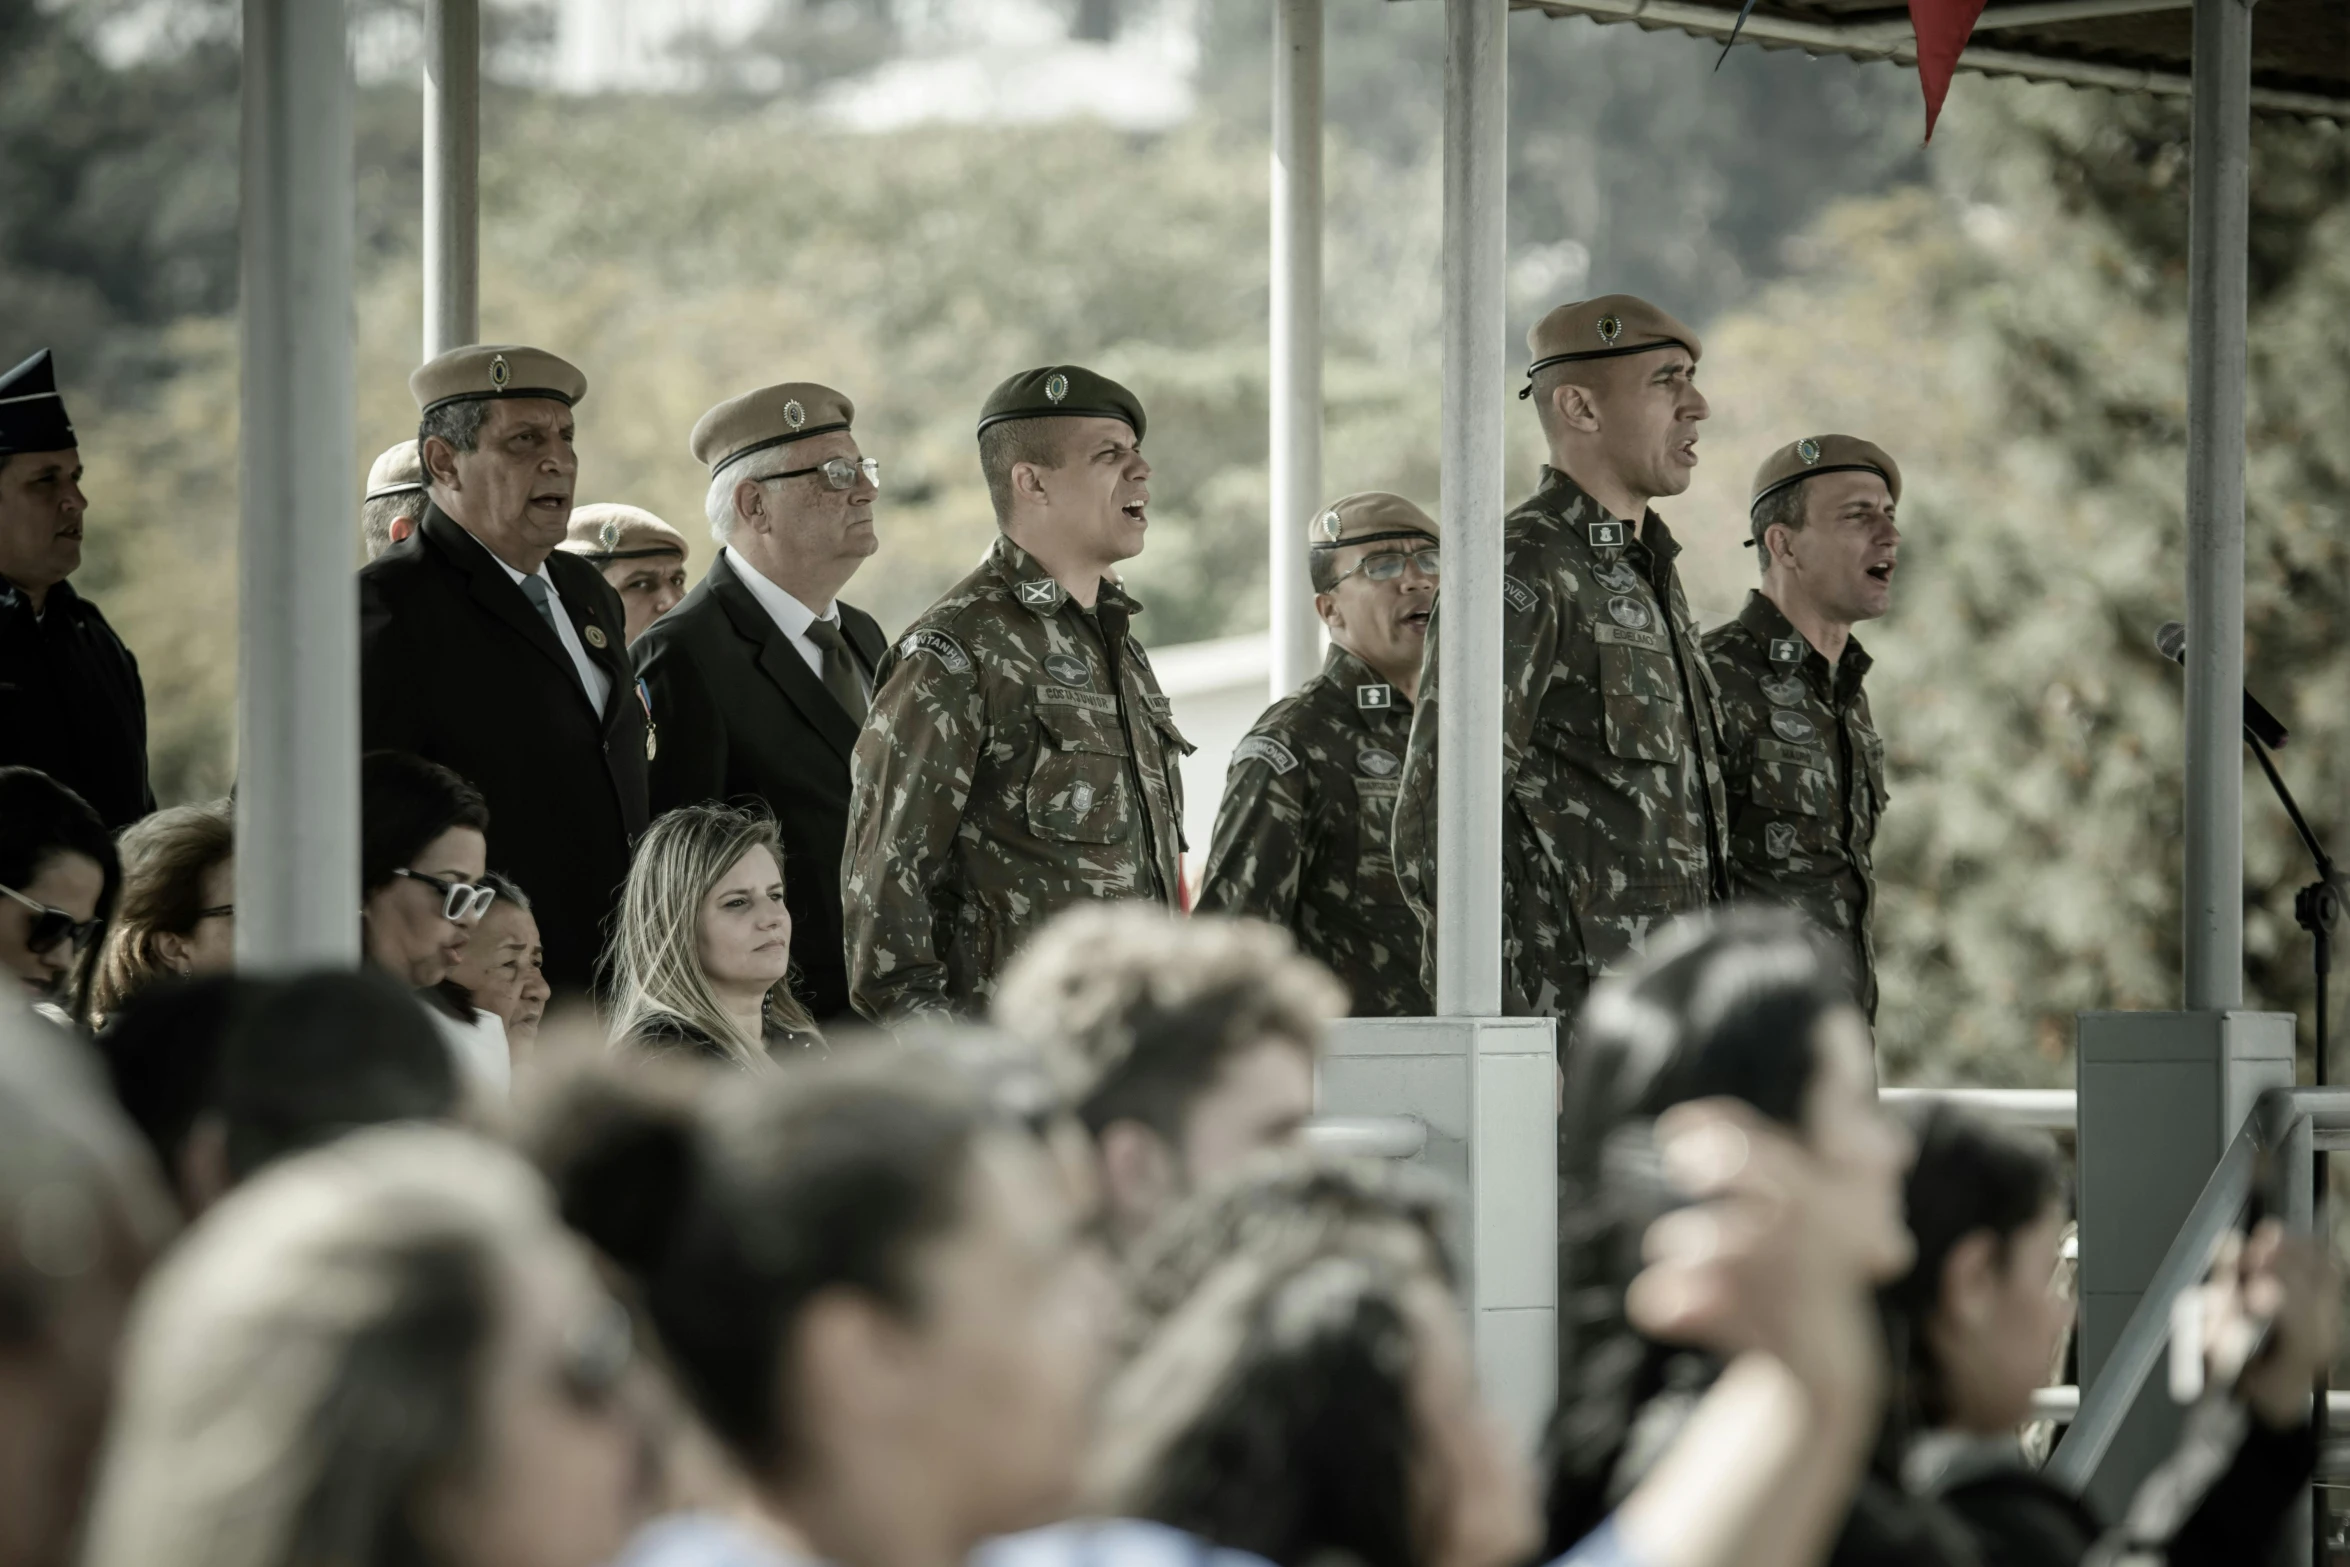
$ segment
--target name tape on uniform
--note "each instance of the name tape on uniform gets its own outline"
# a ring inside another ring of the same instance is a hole
[[[1636,630],[1603,623],[1592,626],[1593,639],[1597,642],[1636,648],[1651,652],[1664,652],[1668,650],[1665,636],[1658,631]]]
[[[1100,714],[1114,715],[1118,708],[1115,699],[1105,694],[1058,685],[1041,684],[1035,688],[1035,701],[1040,705],[1058,705],[1075,707]]]
[[[1828,765],[1824,750],[1789,744],[1772,738],[1759,738],[1756,743],[1756,756],[1761,762],[1791,765],[1810,770],[1826,772]]]

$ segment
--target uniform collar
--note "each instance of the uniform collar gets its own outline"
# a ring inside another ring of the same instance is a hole
[[[1051,618],[1070,599],[1066,590],[1035,558],[1000,531],[990,553],[990,564],[1010,588],[1013,601],[1042,618]],[[1121,604],[1131,616],[1144,608],[1114,580],[1104,577],[1097,601],[1106,598]]]
[[[1590,514],[1573,525],[1585,529],[1585,537],[1597,547],[1606,547],[1603,537],[1590,532],[1591,526],[1614,524],[1621,528],[1621,549],[1648,551],[1660,566],[1669,568],[1681,549],[1662,520],[1651,508],[1637,523],[1614,517],[1569,475],[1547,464],[1542,467],[1537,495],[1547,509],[1564,516],[1580,498]]]
[[[1385,680],[1356,655],[1334,642],[1328,647],[1322,672],[1323,677],[1343,698],[1350,708],[1363,715],[1387,711],[1408,712],[1411,704],[1401,691]]]
[[[1762,644],[1765,654],[1775,664],[1799,664],[1808,675],[1827,676],[1830,672],[1825,658],[1798,632],[1777,605],[1759,589],[1752,589],[1736,620]],[[1844,650],[1834,674],[1839,683],[1855,687],[1874,662],[1856,636],[1848,635]],[[1791,659],[1781,656],[1791,642],[1797,655]]]

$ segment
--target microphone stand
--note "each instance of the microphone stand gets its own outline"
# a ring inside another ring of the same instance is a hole
[[[2342,883],[2333,861],[2310,826],[2262,742],[2247,726],[2245,738],[2313,863],[2319,879],[2295,893],[2296,922],[2311,936],[2315,993],[2313,1083],[2320,1088],[2328,1085],[2328,983],[2331,965],[2331,931],[2343,908]],[[2325,1153],[2313,1147],[2312,1229],[2325,1245],[2330,1170]],[[2312,1429],[2320,1452],[2327,1440],[2331,1368],[2321,1368],[2313,1398]]]

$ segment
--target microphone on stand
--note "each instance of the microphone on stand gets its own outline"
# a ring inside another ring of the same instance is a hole
[[[2247,733],[2272,750],[2285,748],[2288,738],[2287,728],[2247,690],[2243,697],[2243,723]],[[2164,623],[2155,634],[2154,644],[2163,656],[2183,666],[2185,661],[2186,630],[2182,623],[2174,620]]]

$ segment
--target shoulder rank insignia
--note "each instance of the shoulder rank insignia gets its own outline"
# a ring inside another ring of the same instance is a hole
[[[1522,581],[1511,575],[1504,574],[1502,590],[1506,602],[1511,609],[1521,613],[1529,612],[1535,607],[1536,599],[1532,590]]]
[[[899,647],[901,657],[910,658],[919,653],[929,653],[943,664],[949,672],[959,675],[970,672],[972,665],[969,656],[956,640],[945,632],[934,628],[917,630],[904,638]]]
[[[1033,607],[1056,607],[1061,599],[1063,590],[1056,580],[1048,578],[1024,580],[1017,584],[1018,599],[1023,605]]]
[[[1613,519],[1591,521],[1587,526],[1589,544],[1595,548],[1620,548],[1625,544],[1624,523]]]
[[[1245,737],[1232,752],[1232,765],[1237,766],[1248,761],[1260,761],[1269,766],[1276,775],[1283,775],[1299,767],[1298,758],[1286,745],[1269,735],[1258,734]]]
[[[1392,708],[1392,687],[1385,683],[1366,683],[1355,687],[1358,708],[1364,710],[1384,710]]]
[[[1774,638],[1769,641],[1768,657],[1775,663],[1799,663],[1803,662],[1804,644],[1799,638]]]

